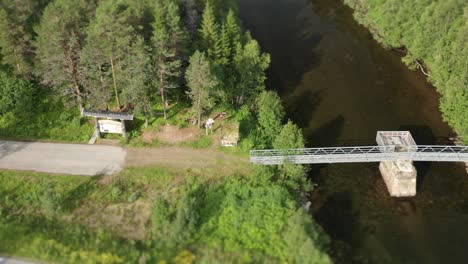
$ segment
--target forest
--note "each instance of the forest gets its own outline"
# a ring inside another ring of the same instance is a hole
[[[235,107],[251,103],[264,88],[265,70],[269,64],[269,56],[260,52],[259,44],[248,34],[242,31],[234,10],[235,5],[227,1],[218,7],[215,0],[205,5],[192,1],[80,1],[74,3],[64,1],[2,1],[0,12],[0,43],[3,67],[1,99],[4,133],[8,134],[8,125],[14,118],[16,127],[19,120],[31,113],[51,112],[62,104],[67,111],[73,107],[117,111],[129,110],[145,118],[146,127],[156,112],[162,112],[167,123],[167,108],[169,103],[186,99],[190,100],[197,123],[201,124],[201,115],[216,104],[220,103]],[[48,101],[44,107],[44,100]]]
[[[441,95],[440,104],[440,109],[446,122],[452,127],[459,136],[468,142],[468,22],[468,6],[464,0],[424,0],[420,1],[408,0],[345,0],[344,2],[354,9],[356,19],[373,33],[374,38],[387,47],[402,50],[406,53],[402,61],[412,68],[422,71],[434,85]]]
[[[305,144],[302,131],[287,118],[281,101],[276,92],[265,89],[266,72],[271,60],[238,19],[236,2],[228,0],[41,0],[1,0],[0,5],[0,139],[46,140],[72,142],[86,142],[92,133],[94,123],[80,116],[81,108],[101,110],[134,112],[137,122],[131,126],[130,139],[140,138],[142,130],[167,124],[187,126],[186,120],[176,115],[180,104],[194,120],[192,125],[199,128],[214,109],[227,110],[239,126],[240,142],[238,151],[221,153],[237,162],[236,155],[244,157],[249,148],[302,148]],[[307,169],[303,166],[287,164],[274,167],[256,167],[246,162],[229,169],[218,159],[214,164],[202,168],[132,167],[110,176],[85,177],[26,172],[0,171],[0,255],[16,256],[54,263],[280,263],[331,263],[328,253],[329,238],[302,205],[305,194],[314,187],[306,177]]]

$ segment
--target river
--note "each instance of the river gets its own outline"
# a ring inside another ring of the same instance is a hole
[[[421,73],[409,70],[401,61],[402,53],[386,50],[373,40],[368,30],[359,25],[352,17],[352,11],[339,0],[240,0],[240,16],[244,25],[260,43],[264,51],[271,53],[272,63],[269,72],[268,88],[278,91],[284,102],[289,117],[303,129],[308,146],[374,145],[377,130],[410,130],[418,144],[446,144],[453,133],[443,120],[438,109],[438,94]],[[415,163],[418,170],[418,195],[413,198],[399,199],[389,197],[378,169],[378,164],[341,164],[312,166],[310,176],[318,185],[311,195],[314,217],[330,236],[332,240],[330,252],[336,263],[466,263],[468,239],[468,178],[462,165],[453,163]]]

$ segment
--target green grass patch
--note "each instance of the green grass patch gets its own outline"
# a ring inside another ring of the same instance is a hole
[[[0,138],[22,140],[41,140],[67,142],[78,142],[82,143],[87,142],[94,132],[94,125],[87,119],[81,118],[78,109],[68,109],[64,108],[61,102],[53,102],[46,100],[42,100],[35,108],[32,112],[26,114],[22,114],[10,112],[0,115]]]
[[[324,252],[327,239],[322,232],[301,209],[294,194],[280,184],[274,182],[269,170],[254,170],[246,174],[220,175],[216,168],[176,170],[171,168],[128,168],[117,175],[96,177],[69,176],[27,172],[0,171],[0,253],[59,263],[136,263],[144,258],[149,264],[164,261],[171,263],[190,263],[225,262],[250,263],[254,262],[327,263],[329,259]],[[142,231],[144,236],[135,238]]]

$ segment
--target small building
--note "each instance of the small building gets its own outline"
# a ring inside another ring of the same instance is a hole
[[[100,136],[101,133],[110,133],[121,134],[125,139],[126,135],[126,131],[125,122],[127,120],[133,120],[134,115],[129,113],[123,112],[100,111],[92,110],[87,110],[83,108],[81,112],[82,117],[95,117],[95,132],[90,142],[94,143],[95,139]]]

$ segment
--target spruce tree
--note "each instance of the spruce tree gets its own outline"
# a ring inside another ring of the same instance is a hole
[[[220,66],[221,66],[225,67],[229,62],[231,50],[230,49],[230,42],[229,38],[225,24],[222,24],[221,29],[220,27],[219,37],[216,43],[215,44],[214,50],[215,54],[215,59],[214,63]]]
[[[234,53],[239,45],[241,45],[241,29],[239,25],[238,24],[234,11],[230,9],[227,15],[225,20],[225,24],[227,36],[229,40],[230,58],[232,61],[234,54]]]
[[[199,31],[200,35],[200,48],[207,51],[207,54],[210,59],[213,60],[216,58],[215,50],[215,46],[218,41],[218,29],[219,25],[217,24],[215,15],[213,7],[210,1],[207,1],[204,9],[202,18],[201,27]]]

